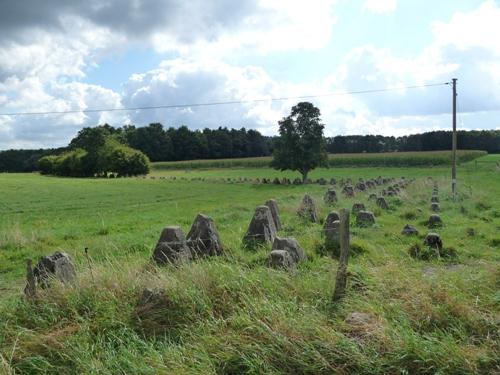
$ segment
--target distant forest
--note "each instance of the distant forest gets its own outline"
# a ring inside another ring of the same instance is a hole
[[[191,130],[184,126],[166,129],[158,122],[145,127],[137,127],[130,125],[116,128],[106,124],[98,127],[103,132],[111,135],[124,144],[141,151],[148,156],[151,161],[169,161],[251,157],[271,155],[275,138],[266,136],[253,129],[229,129],[223,126],[216,129]],[[450,131],[434,131],[400,137],[391,137],[376,135],[362,135],[340,136],[326,138],[328,153],[375,153],[380,152],[450,150],[452,139]],[[66,147],[55,149],[21,150],[8,150],[0,152],[0,172],[29,172],[38,170],[38,161],[42,156],[58,154],[72,149],[78,136]],[[500,130],[488,131],[461,131],[457,132],[458,149],[468,149],[483,150],[489,153],[500,153]]]

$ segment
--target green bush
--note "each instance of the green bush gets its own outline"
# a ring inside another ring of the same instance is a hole
[[[109,140],[104,147],[100,150],[99,165],[99,169],[104,173],[115,173],[119,176],[134,176],[149,173],[149,160],[146,155],[139,151],[119,143],[113,140]]]
[[[55,162],[58,156],[54,155],[49,155],[43,157],[39,159],[38,163],[38,167],[40,170],[41,174],[45,174],[46,175],[51,174],[55,174]]]
[[[149,160],[146,155],[139,151],[126,146],[111,138],[109,138],[104,145],[92,151],[88,151],[78,148],[67,152],[57,156],[53,155],[42,157],[38,162],[40,170],[42,174],[63,176],[80,177],[92,177],[96,175],[106,175],[109,173],[115,173],[119,176],[134,176],[149,173]]]
[[[56,172],[60,175],[65,176],[81,177],[86,175],[85,160],[88,155],[86,151],[82,149],[75,149],[75,150],[65,153],[59,156],[57,160],[57,168]]]
[[[62,176],[69,176],[80,177],[86,175],[85,168],[85,160],[87,156],[87,152],[82,149],[75,149],[75,150],[66,152],[57,156],[53,155],[45,156],[39,159],[38,165],[42,174],[50,174]]]

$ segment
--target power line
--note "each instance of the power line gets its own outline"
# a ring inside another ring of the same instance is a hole
[[[406,86],[378,89],[362,90],[343,92],[338,92],[323,94],[310,95],[286,97],[268,98],[245,100],[223,101],[198,103],[163,105],[135,107],[113,108],[58,111],[30,112],[22,112],[0,113],[0,116],[42,115],[55,115],[64,114],[87,113],[107,112],[128,111],[162,109],[187,108],[190,107],[201,107],[223,105],[242,104],[275,101],[281,101],[303,99],[308,99],[333,96],[366,94],[393,91],[431,87],[435,86],[450,85],[449,81],[442,83],[438,83]]]

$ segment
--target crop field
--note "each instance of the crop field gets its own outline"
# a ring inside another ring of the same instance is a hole
[[[330,167],[351,167],[355,166],[390,167],[427,166],[445,165],[451,162],[451,151],[425,151],[423,152],[408,152],[374,153],[334,154],[330,154],[328,162]],[[257,168],[268,167],[272,157],[255,157],[253,158],[247,158],[204,160],[165,162],[159,162],[153,163],[153,170],[201,169],[210,168]],[[457,155],[458,162],[467,162],[486,155],[485,151],[467,150],[458,150]]]
[[[412,153],[399,163],[392,155],[380,155],[391,168],[370,156],[350,155],[349,163],[334,165],[312,171],[310,178],[369,179],[377,176],[416,179],[397,196],[386,197],[390,210],[383,210],[367,199],[370,193],[380,193],[383,185],[346,199],[337,185],[338,203],[326,205],[322,198],[329,185],[279,185],[242,182],[238,179],[297,178],[298,174],[267,169],[268,158],[228,165],[223,161],[156,163],[150,176],[143,178],[89,179],[47,177],[36,174],[0,174],[0,374],[436,374],[494,374],[500,372],[500,156],[463,151],[458,172],[459,196],[453,201],[450,192],[450,169],[442,163],[412,162],[408,160],[449,160],[449,154]],[[213,217],[225,249],[224,256],[206,258],[177,266],[155,267],[149,259],[164,226],[179,225],[186,234],[198,212]],[[279,237],[295,237],[308,256],[292,273],[267,267],[270,246],[247,250],[241,243],[256,207],[272,197],[277,201],[283,226]],[[357,227],[351,214],[351,255],[346,296],[334,304],[331,300],[338,261],[324,246],[322,222],[330,211],[350,207],[360,201],[375,214],[376,224],[369,228]],[[75,262],[78,280],[72,285],[55,284],[32,301],[23,298],[27,257],[34,260],[57,251],[67,252]],[[445,226],[435,229],[452,255],[424,260],[411,257],[408,249],[420,245],[430,229],[426,227],[434,182],[439,186],[440,214]],[[149,323],[137,317],[137,302],[144,288],[164,288],[169,302]],[[296,215],[297,208],[306,192],[315,199],[321,223],[308,223]],[[405,236],[400,233],[406,223],[419,229],[418,236]],[[348,318],[353,313],[364,313],[369,319],[352,323]]]

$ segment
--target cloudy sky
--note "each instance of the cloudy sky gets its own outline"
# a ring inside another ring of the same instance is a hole
[[[0,0],[0,113],[36,112],[153,106],[320,95],[312,100],[321,110],[327,135],[350,134],[369,134],[400,135],[436,129],[449,129],[451,125],[451,88],[445,85],[380,93],[324,96],[324,94],[442,83],[458,78],[459,127],[465,129],[500,129],[500,1],[494,0],[217,0],[96,0],[77,1],[57,0]],[[222,126],[255,128],[267,135],[277,134],[277,120],[288,114],[297,99],[202,107],[53,115],[0,116],[0,149],[64,146],[82,127],[106,123],[118,126],[130,123],[141,126],[160,121],[166,126],[188,125],[191,129]]]

